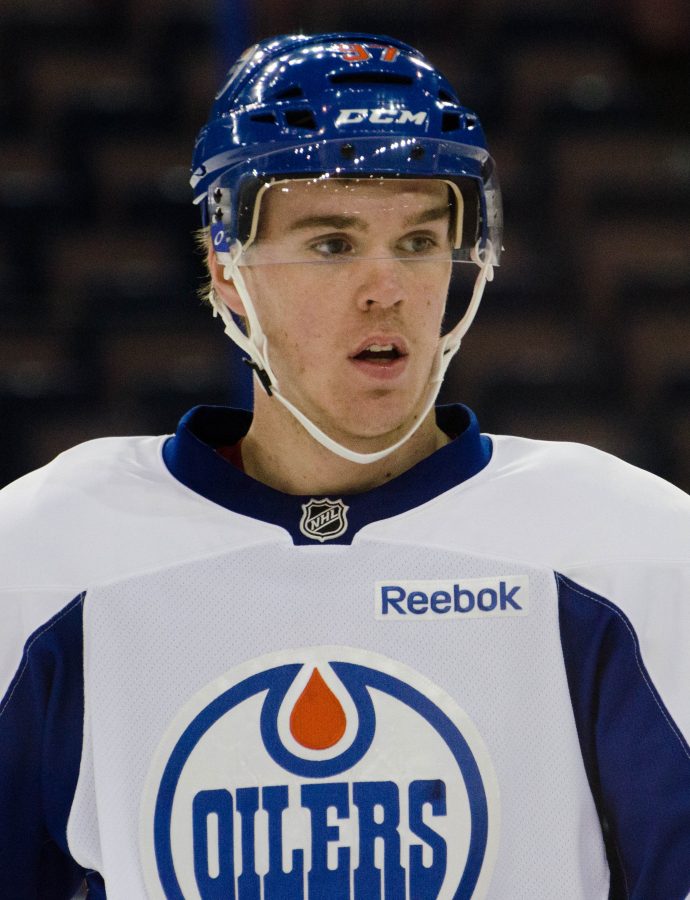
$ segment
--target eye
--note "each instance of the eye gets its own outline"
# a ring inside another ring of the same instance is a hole
[[[428,233],[416,233],[407,236],[400,241],[399,245],[403,252],[413,254],[421,254],[431,252],[439,249],[439,243],[437,237]]]
[[[339,235],[333,235],[319,238],[310,244],[310,249],[314,251],[323,258],[330,258],[347,256],[353,254],[354,250],[353,244],[347,237]]]

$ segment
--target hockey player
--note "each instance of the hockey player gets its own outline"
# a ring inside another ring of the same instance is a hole
[[[580,446],[481,434],[475,416],[463,406],[434,407],[439,385],[501,257],[501,200],[481,126],[434,67],[411,47],[392,39],[359,34],[280,37],[252,47],[231,71],[195,147],[192,182],[208,233],[212,305],[256,373],[254,413],[198,406],[182,420],[174,437],[112,438],[81,445],[3,491],[1,503],[0,897],[68,898],[84,878],[93,898],[223,898],[228,900],[506,898],[685,898],[690,891],[690,653],[690,500],[674,487],[600,452]],[[446,312],[446,298],[464,272],[474,273],[466,311],[455,323]]]

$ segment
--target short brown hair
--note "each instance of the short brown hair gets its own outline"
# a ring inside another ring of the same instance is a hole
[[[202,257],[205,271],[205,276],[198,287],[197,294],[198,298],[205,304],[209,304],[209,295],[213,287],[208,260],[208,255],[210,244],[210,226],[204,226],[197,229],[193,232],[193,237],[196,249]]]

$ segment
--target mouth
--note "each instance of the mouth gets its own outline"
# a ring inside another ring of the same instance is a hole
[[[375,336],[365,340],[350,357],[351,360],[384,364],[393,362],[407,356],[407,348],[403,340],[397,337],[389,337]]]
[[[398,349],[392,344],[372,344],[353,357],[353,359],[374,362],[388,362],[400,358],[402,355]]]
[[[384,377],[390,378],[402,373],[406,365],[408,354],[407,346],[401,338],[385,336],[373,336],[363,341],[349,357],[350,361],[363,373],[379,378]]]

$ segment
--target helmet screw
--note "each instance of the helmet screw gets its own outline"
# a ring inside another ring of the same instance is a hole
[[[410,158],[414,160],[418,160],[422,158],[425,154],[425,148],[419,145],[417,145],[411,148],[410,154]]]
[[[352,159],[355,154],[355,149],[353,145],[349,143],[341,145],[340,151],[342,156],[346,159]]]

